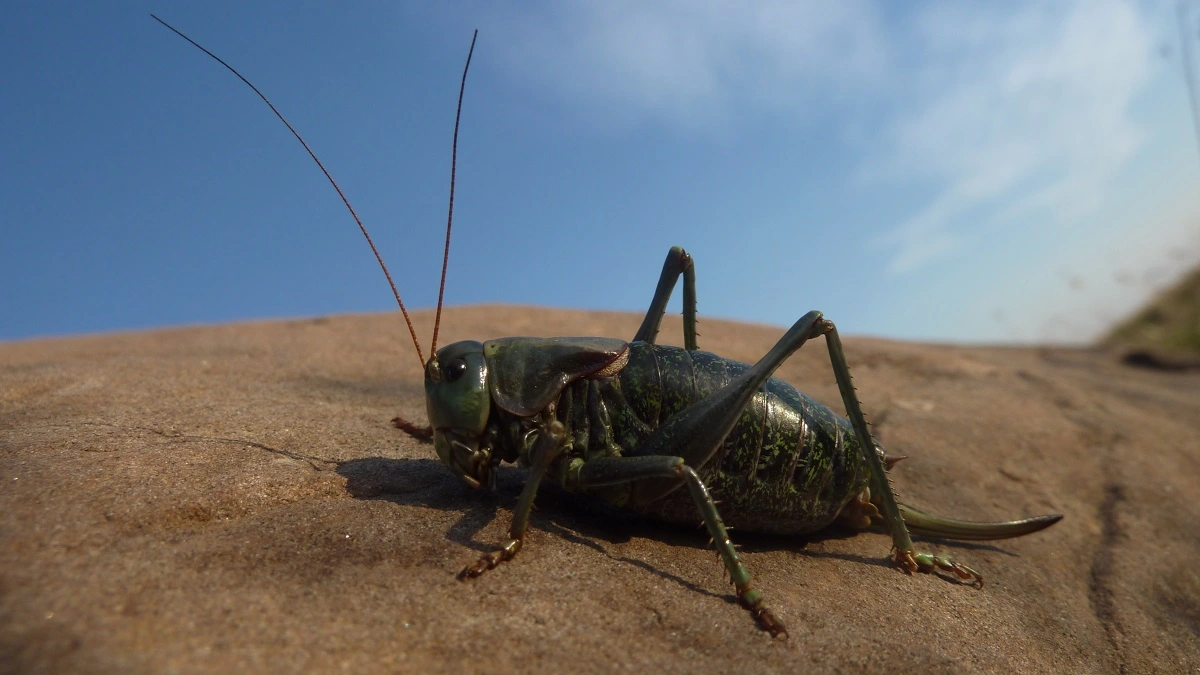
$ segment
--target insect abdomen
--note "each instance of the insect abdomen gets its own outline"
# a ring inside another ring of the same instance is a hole
[[[710,459],[699,466],[690,461],[717,501],[726,523],[740,529],[773,533],[804,533],[818,530],[829,524],[851,497],[867,486],[868,473],[848,421],[780,379],[772,378],[753,397],[738,422]],[[630,456],[636,449],[662,423],[729,383],[749,366],[705,352],[641,343],[630,343],[630,361],[617,378],[626,405],[612,411],[613,437]],[[641,509],[649,515],[671,522],[695,523],[697,516],[694,503],[685,490],[677,490]],[[704,450],[687,449],[693,458]]]

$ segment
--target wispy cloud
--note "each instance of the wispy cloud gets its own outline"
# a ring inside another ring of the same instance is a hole
[[[1085,0],[1070,5],[1056,3],[971,5],[970,11],[957,4],[929,8],[914,19],[910,43],[920,51],[919,65],[905,76],[914,86],[914,104],[901,111],[885,132],[885,153],[874,161],[893,175],[930,179],[941,185],[936,196],[916,214],[880,238],[895,249],[889,268],[896,273],[912,270],[956,249],[966,228],[965,216],[999,222],[1024,214],[1052,223],[1079,217],[1095,209],[1110,180],[1140,146],[1144,135],[1132,118],[1131,107],[1149,79],[1152,41],[1148,27],[1133,5],[1112,0]]]
[[[731,115],[782,107],[803,114],[807,97],[852,94],[885,73],[887,41],[881,38],[880,14],[873,5],[862,0],[820,3],[799,3],[787,0],[740,3],[682,0],[648,3],[633,0],[608,2],[557,2],[517,17],[498,17],[515,48],[509,55],[515,66],[576,99],[601,109],[604,116],[639,121],[649,118],[676,128],[710,129]]]
[[[898,6],[860,0],[802,3],[786,0],[742,3],[674,0],[656,3],[626,1],[557,3],[498,19],[516,47],[507,56],[516,68],[593,112],[593,120],[619,124],[651,122],[689,133],[721,133],[730,122],[753,124],[763,112],[783,112],[796,124],[833,122],[828,136],[836,141],[863,136],[863,116],[870,117],[871,138],[852,151],[862,153],[859,180],[934,189],[926,204],[875,239],[889,251],[889,269],[896,274],[914,270],[959,250],[975,228],[1031,217],[1050,222],[1074,219],[1095,209],[1112,178],[1141,146],[1144,134],[1132,117],[1131,106],[1149,82],[1154,54],[1152,32],[1134,0],[1077,0],[1073,2],[933,3]]]

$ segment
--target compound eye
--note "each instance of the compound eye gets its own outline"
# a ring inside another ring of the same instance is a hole
[[[467,370],[467,364],[463,358],[456,358],[445,367],[444,371],[447,382],[453,382],[460,378]]]

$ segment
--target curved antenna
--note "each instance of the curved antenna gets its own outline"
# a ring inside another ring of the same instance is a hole
[[[457,144],[462,104],[465,88],[465,84],[478,32],[477,28],[475,29],[461,80],[457,108],[452,147],[452,161],[447,225],[439,293],[431,346],[431,359],[436,359],[436,347],[439,330],[448,260],[448,254],[450,243],[454,200]]]
[[[254,91],[297,139],[315,162],[338,194],[360,229],[376,258],[386,278],[408,326],[420,363],[421,370],[425,368],[425,361],[412,322],[390,274],[383,260],[361,220],[336,182],[320,160],[296,130],[257,87],[230,65],[183,33],[152,13],[151,17],[196,47],[226,68]]]

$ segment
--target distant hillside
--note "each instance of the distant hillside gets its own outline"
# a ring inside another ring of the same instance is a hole
[[[1102,344],[1126,346],[1200,354],[1200,267],[1190,273],[1176,285],[1161,294],[1131,317],[1116,326],[1101,340]]]

